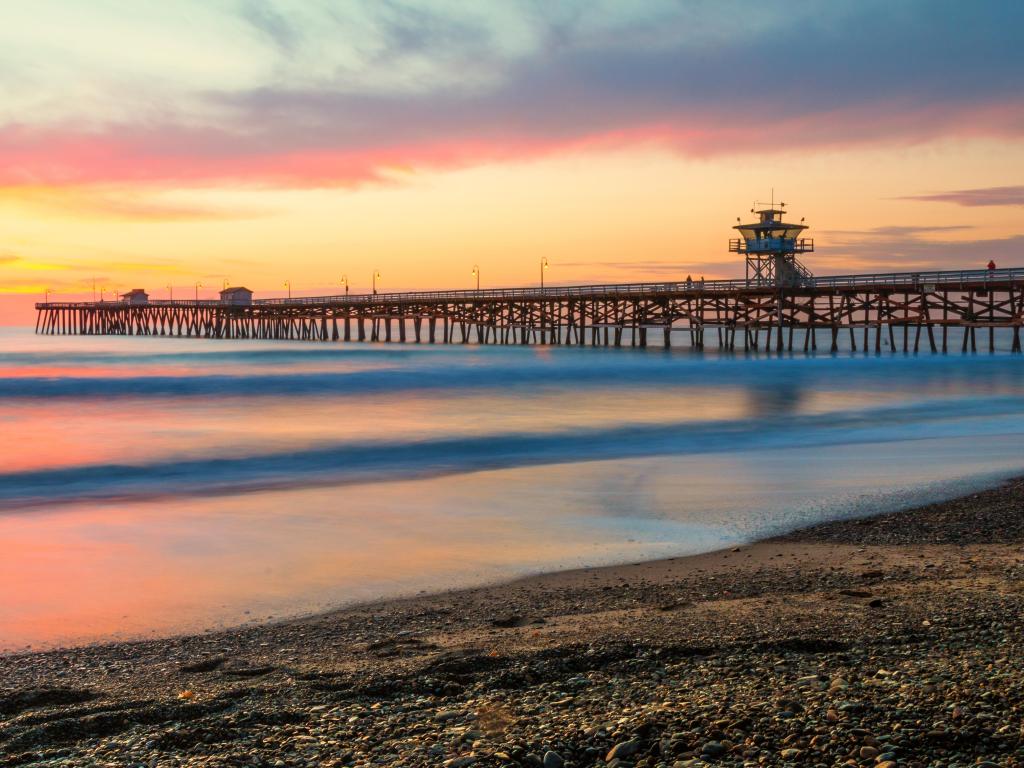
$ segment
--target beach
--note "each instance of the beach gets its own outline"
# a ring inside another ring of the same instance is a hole
[[[953,500],[865,519],[822,524],[756,543],[705,554],[630,565],[565,571],[487,587],[366,604],[317,616],[201,635],[9,655],[0,660],[0,765],[370,765],[525,766],[836,765],[1018,765],[1024,762],[1021,679],[1024,593],[1024,480]]]
[[[0,8],[4,112],[0,120],[0,768],[771,768],[1024,768],[1024,131],[1024,2],[931,0],[756,3],[683,0],[456,3],[449,0],[257,0],[146,2],[46,0]]]

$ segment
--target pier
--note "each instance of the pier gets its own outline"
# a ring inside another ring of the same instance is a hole
[[[247,304],[216,300],[161,300],[39,303],[36,332],[42,334],[165,336],[225,339],[280,339],[314,341],[632,346],[671,345],[681,333],[689,346],[752,350],[838,349],[842,334],[854,350],[950,351],[950,329],[962,329],[956,338],[962,350],[994,349],[997,328],[1012,334],[1011,350],[1021,352],[1020,328],[1024,322],[1024,268],[803,277],[796,284],[766,285],[747,279],[430,292],[417,292],[253,300]]]
[[[349,295],[254,300],[252,292],[242,287],[225,288],[219,300],[153,300],[138,288],[113,301],[37,303],[37,334],[119,335],[314,341],[611,346],[685,345],[696,348],[791,351],[839,350],[841,340],[852,349],[948,352],[952,342],[963,351],[996,350],[996,331],[1009,334],[1011,351],[1021,352],[1020,330],[1024,320],[1024,268],[903,272],[815,276],[796,256],[814,252],[814,241],[803,237],[805,224],[786,222],[784,202],[755,212],[756,222],[734,226],[741,236],[730,241],[729,250],[746,258],[744,279],[591,285]]]

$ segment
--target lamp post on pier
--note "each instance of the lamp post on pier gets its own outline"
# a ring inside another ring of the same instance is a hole
[[[285,281],[284,285],[287,289],[287,296],[289,300],[292,298],[291,289],[291,284],[290,279],[289,281]]]
[[[222,289],[226,290],[229,286],[229,278],[225,276],[222,282]]]
[[[377,293],[377,280],[381,278],[380,272],[374,269],[372,277],[372,291],[375,296]]]
[[[196,281],[195,286],[195,300],[197,304],[199,300],[198,294],[198,290],[202,287],[203,287],[201,283]]]
[[[540,274],[541,288],[543,291],[544,285],[544,273],[549,267],[548,259],[546,257],[542,257],[540,264]]]
[[[49,296],[52,292],[52,290],[48,288],[44,290],[44,303],[49,304]]]
[[[169,285],[166,286],[169,292],[169,300],[173,301],[173,286],[169,284]]]
[[[341,284],[345,287],[345,294],[347,298],[349,291],[349,282],[347,274],[342,276],[341,280]]]
[[[480,267],[474,264],[473,269],[471,274],[476,277],[476,289],[478,293],[480,290]]]

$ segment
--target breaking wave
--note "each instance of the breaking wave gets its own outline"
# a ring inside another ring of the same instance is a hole
[[[374,482],[532,465],[671,455],[769,450],[989,435],[1024,434],[1024,396],[1005,396],[968,401],[938,399],[872,408],[806,415],[779,414],[747,419],[586,428],[566,431],[492,434],[399,441],[331,442],[297,450],[262,453],[169,458],[148,463],[105,463],[0,474],[0,510],[88,500],[125,500],[187,494],[200,495],[246,492],[308,485]]]

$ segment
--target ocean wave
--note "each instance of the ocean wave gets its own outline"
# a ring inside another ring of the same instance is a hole
[[[422,356],[426,353],[441,357],[447,352],[454,356],[456,347],[422,347],[370,345],[318,346],[281,342],[280,346],[224,349],[212,345],[204,350],[160,350],[151,348],[143,352],[130,350],[116,351],[105,349],[101,351],[0,351],[0,365],[34,366],[75,365],[174,365],[199,363],[219,366],[240,364],[261,365],[276,363],[298,364],[312,362],[338,362],[371,360],[382,361],[405,361],[414,355]]]
[[[260,397],[286,395],[335,395],[416,391],[452,391],[554,387],[636,387],[697,386],[768,389],[783,393],[804,388],[846,388],[855,383],[860,388],[886,391],[893,388],[917,390],[924,386],[968,384],[972,387],[1021,389],[1019,359],[1007,357],[967,358],[831,359],[826,362],[809,358],[769,359],[754,362],[741,358],[698,359],[672,355],[626,355],[612,360],[598,352],[575,351],[552,360],[534,355],[518,357],[488,357],[486,361],[465,363],[448,360],[411,361],[401,366],[382,366],[352,370],[290,371],[275,373],[236,371],[133,376],[22,376],[0,379],[0,399],[77,398]]]
[[[625,425],[547,433],[510,433],[400,441],[317,444],[303,449],[270,453],[174,458],[140,464],[97,464],[0,474],[0,510],[92,500],[133,500],[166,496],[238,493],[280,488],[393,480],[533,465],[645,457],[761,450],[1024,433],[1024,397],[1000,397],[950,402],[941,400],[812,415],[768,417],[716,422]]]

